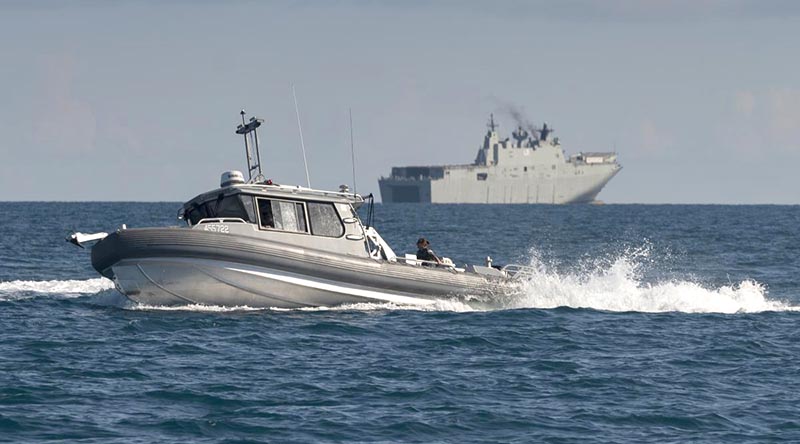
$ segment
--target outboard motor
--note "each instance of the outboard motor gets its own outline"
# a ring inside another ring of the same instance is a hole
[[[222,188],[238,184],[244,184],[245,182],[242,171],[233,170],[222,173],[220,181],[220,187]]]

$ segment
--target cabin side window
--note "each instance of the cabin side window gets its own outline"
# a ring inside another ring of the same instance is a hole
[[[298,202],[268,199],[257,199],[260,219],[260,227],[292,232],[299,232],[303,233],[307,232],[306,218],[304,208],[302,203]]]
[[[353,218],[359,218],[358,214],[350,203],[336,203],[335,206],[338,213],[342,219]]]
[[[308,205],[311,233],[315,235],[330,237],[340,237],[344,235],[344,227],[333,203],[309,202]]]
[[[191,225],[195,225],[203,219],[212,218],[235,218],[244,220],[246,222],[255,223],[256,219],[251,196],[235,195],[225,196],[221,194],[215,199],[198,204],[193,204],[191,208],[186,212],[186,218]]]
[[[245,195],[241,195],[240,198],[246,213],[247,213],[248,218],[245,220],[251,223],[256,223],[257,221],[256,213],[255,209],[254,198],[251,196]]]

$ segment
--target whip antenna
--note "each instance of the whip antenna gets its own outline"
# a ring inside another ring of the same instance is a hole
[[[309,171],[307,162],[305,149],[302,129],[300,117],[298,104],[294,85],[292,85],[292,92],[294,100],[295,107],[298,126],[302,153],[303,157],[308,188],[311,188]]]
[[[349,108],[349,113],[350,135],[351,153],[351,157],[353,180],[353,189],[354,195],[357,194],[356,177],[356,170],[355,161],[354,146],[353,129],[352,110],[353,109]]]

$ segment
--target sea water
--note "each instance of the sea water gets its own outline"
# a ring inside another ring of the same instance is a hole
[[[462,263],[517,263],[531,266],[530,276],[510,295],[476,294],[423,307],[371,303],[319,309],[281,310],[203,306],[163,307],[138,305],[127,300],[91,268],[89,253],[63,241],[71,231],[111,231],[123,224],[132,227],[175,225],[178,203],[0,203],[0,438],[0,442],[517,442],[800,442],[800,206],[752,206],[614,205],[596,206],[376,205],[374,225],[397,252],[413,252],[417,237],[427,237],[436,253]]]

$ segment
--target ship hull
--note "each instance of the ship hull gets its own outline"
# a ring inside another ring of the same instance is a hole
[[[113,266],[114,280],[118,289],[134,302],[152,306],[206,305],[228,307],[283,308],[288,309],[310,307],[333,306],[345,304],[385,302],[400,304],[423,305],[432,303],[433,299],[398,292],[380,291],[349,283],[333,281],[315,276],[298,274],[272,268],[250,266],[233,262],[187,258],[151,258],[122,261]]]
[[[504,283],[486,277],[452,271],[355,257],[308,249],[289,248],[276,242],[189,229],[167,228],[126,229],[112,234],[92,248],[92,264],[103,275],[114,280],[118,290],[135,302],[156,306],[169,306],[195,304],[236,307],[240,306],[257,307],[292,308],[328,306],[366,302],[385,302],[420,305],[430,304],[438,299],[490,294],[500,289]]]
[[[607,183],[622,169],[618,164],[606,164],[577,167],[569,174],[556,175],[552,177],[528,178],[521,174],[497,178],[487,172],[484,180],[477,179],[487,169],[478,167],[464,167],[448,170],[446,176],[438,179],[426,178],[415,179],[386,177],[379,180],[382,201],[386,203],[401,203],[405,202],[434,203],[511,204],[567,204],[590,203],[594,201]]]

